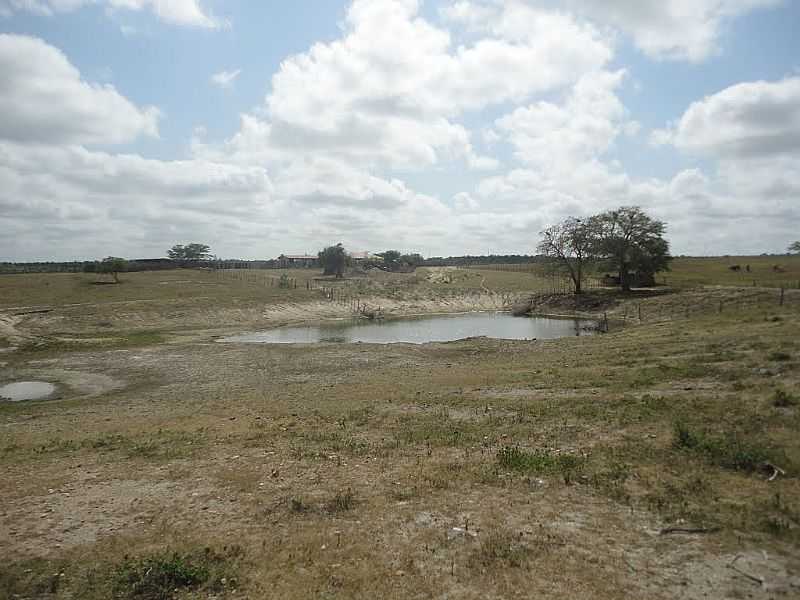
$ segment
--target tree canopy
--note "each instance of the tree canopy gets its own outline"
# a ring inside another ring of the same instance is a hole
[[[538,249],[541,254],[552,260],[570,274],[576,295],[582,293],[582,283],[589,263],[605,262],[609,268],[618,272],[620,284],[625,291],[630,290],[634,272],[638,282],[652,284],[654,274],[667,269],[670,259],[669,244],[663,236],[666,230],[665,224],[650,217],[640,207],[621,207],[585,219],[569,218],[542,231]]]
[[[581,294],[586,262],[593,257],[593,252],[597,244],[596,235],[596,227],[594,219],[583,220],[571,217],[560,223],[552,226],[541,232],[542,238],[538,245],[538,250],[541,254],[554,260],[567,271],[573,282],[575,294]]]
[[[199,243],[191,243],[186,245],[176,245],[167,251],[167,254],[170,259],[184,262],[189,261],[193,261],[206,260],[210,255],[210,248],[208,245]]]
[[[383,259],[383,263],[386,268],[393,270],[398,266],[401,258],[401,253],[396,250],[388,250],[381,253],[376,254]]]
[[[127,270],[127,262],[125,259],[117,257],[109,256],[98,263],[95,270],[98,273],[108,274],[113,277],[115,283],[119,283],[119,273],[123,272]]]
[[[595,217],[597,242],[597,254],[608,261],[610,267],[617,271],[622,289],[628,291],[631,287],[631,272],[635,272],[639,281],[652,280],[654,274],[667,269],[670,259],[668,242],[663,237],[666,230],[666,224],[649,216],[638,206],[629,206],[605,212]]]
[[[334,275],[338,278],[342,278],[348,261],[348,256],[342,244],[343,243],[339,243],[333,246],[326,247],[318,253],[319,260],[324,270],[323,275]]]
[[[800,241],[794,241],[788,248],[788,252],[793,253],[800,254]]]
[[[405,254],[400,257],[400,262],[416,267],[417,266],[421,266],[425,261],[424,257],[418,253],[412,253],[408,254]]]

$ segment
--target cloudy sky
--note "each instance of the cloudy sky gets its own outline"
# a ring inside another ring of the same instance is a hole
[[[781,253],[800,233],[800,1],[784,0],[304,0],[289,2],[242,0],[0,0],[0,260],[91,259],[108,255],[157,258],[174,243],[205,242],[221,257],[261,258],[316,250],[339,240],[352,249],[419,251],[428,256],[470,253],[531,253],[541,228],[565,218],[635,203],[667,222],[674,254]]]

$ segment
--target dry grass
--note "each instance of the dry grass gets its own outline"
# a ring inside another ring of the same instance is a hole
[[[1,355],[0,378],[60,378],[64,372],[105,374],[126,384],[91,397],[66,388],[60,401],[0,405],[0,480],[5,496],[0,515],[0,598],[75,598],[88,589],[131,595],[137,589],[166,590],[164,597],[400,598],[625,597],[734,597],[744,590],[757,598],[794,594],[800,544],[800,412],[796,403],[800,378],[800,346],[796,304],[778,305],[765,296],[719,314],[712,310],[685,315],[678,307],[701,292],[639,299],[651,315],[675,305],[674,318],[654,319],[601,336],[539,342],[476,340],[420,346],[325,345],[301,347],[216,345],[208,336],[137,346],[39,353],[26,350]],[[768,586],[756,587],[725,565],[740,553],[742,569],[767,579]],[[708,535],[657,535],[667,526],[721,528]],[[773,480],[768,462],[786,471]],[[154,565],[158,578],[143,575]]]

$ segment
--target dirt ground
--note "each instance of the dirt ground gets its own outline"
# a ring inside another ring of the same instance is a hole
[[[467,340],[423,345],[316,344],[298,345],[222,344],[215,336],[257,328],[350,315],[350,304],[327,301],[305,289],[290,293],[270,289],[263,300],[246,284],[228,284],[226,301],[192,308],[190,295],[155,292],[169,286],[143,278],[130,284],[131,299],[74,297],[82,307],[25,302],[0,309],[0,383],[27,379],[56,383],[57,397],[41,402],[0,403],[0,598],[676,598],[800,598],[800,341],[800,294],[788,293],[780,306],[773,289],[699,288],[673,293],[595,294],[582,301],[538,295],[529,302],[535,311],[606,315],[612,323],[609,334],[544,341]],[[499,309],[528,296],[518,274],[435,273],[399,280],[347,284],[390,315]],[[197,289],[214,285],[208,274],[149,274],[161,281],[195,281]]]

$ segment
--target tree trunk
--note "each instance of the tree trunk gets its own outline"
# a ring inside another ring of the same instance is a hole
[[[621,287],[623,291],[631,291],[630,280],[630,276],[627,265],[623,263],[620,268],[619,275]]]
[[[574,285],[574,295],[578,295],[582,294],[582,274],[580,269],[578,269],[577,273],[571,273],[572,278]]]

